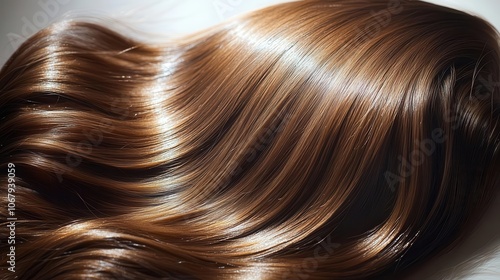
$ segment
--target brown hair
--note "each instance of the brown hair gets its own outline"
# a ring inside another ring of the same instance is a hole
[[[96,23],[63,21],[35,34],[17,50],[0,71],[0,166],[16,177],[1,175],[1,212],[4,219],[15,215],[15,274],[4,270],[12,244],[1,243],[2,280],[16,275],[21,279],[251,279],[356,279],[398,275],[463,237],[487,205],[499,176],[500,106],[499,89],[487,81],[500,81],[500,54],[497,31],[483,20],[459,11],[417,1],[312,0],[281,4],[245,15],[193,36],[159,45],[138,43]],[[15,208],[8,212],[8,190],[15,189]]]

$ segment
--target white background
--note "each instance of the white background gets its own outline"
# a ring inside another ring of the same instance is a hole
[[[156,0],[44,0],[2,0],[0,4],[0,67],[25,38],[53,22],[66,18],[85,16],[91,16],[101,18],[116,19],[140,30],[147,31],[152,40],[167,36],[178,36],[206,28],[237,15],[266,6],[285,1],[280,0]],[[482,221],[471,237],[461,244],[451,252],[440,257],[429,265],[418,275],[413,276],[415,280],[428,279],[448,279],[489,280],[500,279],[500,197]],[[493,23],[500,31],[500,0],[427,0],[431,2],[460,9],[480,16]]]

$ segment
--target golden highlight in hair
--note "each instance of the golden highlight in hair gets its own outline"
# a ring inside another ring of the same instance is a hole
[[[500,103],[499,88],[490,82],[500,80],[499,33],[484,20],[462,12],[418,1],[310,0],[279,4],[232,20],[198,34],[161,44],[146,44],[130,39],[97,23],[74,21],[59,22],[29,38],[12,56],[0,71],[0,146],[2,225],[1,262],[3,279],[209,279],[365,279],[398,277],[465,237],[487,205],[499,179]]]

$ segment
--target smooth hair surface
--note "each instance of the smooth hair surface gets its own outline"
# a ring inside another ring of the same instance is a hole
[[[418,1],[307,0],[281,4],[247,14],[200,33],[160,45],[141,43],[97,23],[69,20],[52,25],[25,41],[0,71],[0,164],[2,172],[15,167],[16,273],[4,269],[11,245],[1,242],[2,279],[105,279],[360,279],[399,276],[457,242],[470,231],[497,189],[500,141],[500,89],[490,81],[500,81],[499,33],[484,20],[466,13]],[[8,176],[0,175],[2,222],[8,217]],[[3,223],[2,237],[10,233]]]

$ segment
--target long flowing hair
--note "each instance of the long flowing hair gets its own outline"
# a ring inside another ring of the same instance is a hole
[[[499,178],[500,56],[498,32],[486,21],[466,13],[418,1],[307,0],[281,4],[247,14],[197,34],[161,44],[144,44],[97,23],[70,20],[57,23],[33,35],[13,54],[0,72],[0,144],[2,236],[1,251],[2,279],[101,279],[359,279],[400,275],[457,242],[468,233],[489,202]],[[16,272],[6,271],[13,250]],[[14,231],[15,244],[5,243]]]

